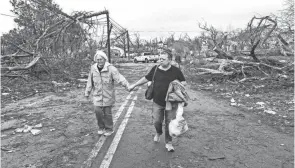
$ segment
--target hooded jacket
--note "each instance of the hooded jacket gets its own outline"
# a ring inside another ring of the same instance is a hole
[[[125,77],[120,74],[116,67],[115,67],[111,64],[108,62],[106,62],[103,68],[99,73],[99,71],[97,67],[97,63],[91,66],[85,91],[85,96],[89,96],[91,91],[92,91],[93,95],[93,104],[96,106],[110,106],[114,104],[115,102],[115,98],[114,81],[118,82],[118,83],[127,88],[128,86],[128,82],[125,78]]]

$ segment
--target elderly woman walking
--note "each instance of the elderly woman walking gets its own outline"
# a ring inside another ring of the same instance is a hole
[[[94,108],[99,129],[98,130],[98,134],[103,134],[107,137],[113,133],[113,128],[112,107],[115,102],[115,96],[114,81],[115,81],[123,86],[128,90],[129,84],[125,77],[120,74],[116,67],[109,63],[106,54],[102,51],[98,50],[94,56],[94,60],[96,63],[92,65],[90,70],[85,92],[85,96],[88,100],[91,90],[92,91]]]

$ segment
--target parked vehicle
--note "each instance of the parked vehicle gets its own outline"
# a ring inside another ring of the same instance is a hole
[[[159,59],[159,55],[153,55],[152,53],[148,52],[144,52],[139,55],[141,56],[138,56],[134,57],[134,61],[135,63],[139,62],[143,62],[147,63],[153,61],[153,62],[157,62]]]

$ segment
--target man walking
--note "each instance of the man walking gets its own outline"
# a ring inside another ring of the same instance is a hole
[[[180,69],[172,65],[171,66],[172,55],[169,51],[165,51],[163,54],[162,60],[159,66],[154,66],[148,74],[135,83],[129,86],[129,90],[133,90],[137,86],[147,83],[148,81],[152,81],[154,75],[153,104],[153,116],[154,126],[156,130],[156,134],[154,138],[155,143],[160,141],[160,135],[163,133],[162,128],[162,124],[165,117],[165,141],[166,145],[165,146],[170,153],[174,151],[172,144],[172,138],[169,134],[169,124],[171,120],[175,118],[176,114],[176,109],[165,111],[166,102],[165,100],[167,92],[170,82],[177,80],[186,85],[184,76]]]
[[[93,97],[94,110],[96,115],[97,123],[99,128],[98,130],[98,134],[103,134],[106,136],[112,135],[113,131],[112,105],[115,103],[115,98],[114,81],[116,81],[127,89],[128,89],[129,84],[125,77],[120,74],[116,67],[109,63],[106,54],[102,51],[98,50],[94,56],[94,60],[96,63],[92,65],[90,70],[85,92],[85,96],[88,100],[91,90],[92,91]]]

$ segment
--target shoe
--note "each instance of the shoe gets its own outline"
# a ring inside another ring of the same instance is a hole
[[[168,152],[174,152],[174,148],[171,143],[167,143],[165,146]]]
[[[97,133],[100,135],[104,134],[105,130],[103,129],[99,129]]]
[[[157,133],[154,137],[154,142],[160,142],[160,135]]]
[[[106,136],[109,136],[113,134],[111,133],[115,132],[113,131],[108,130],[104,132],[105,137]]]

